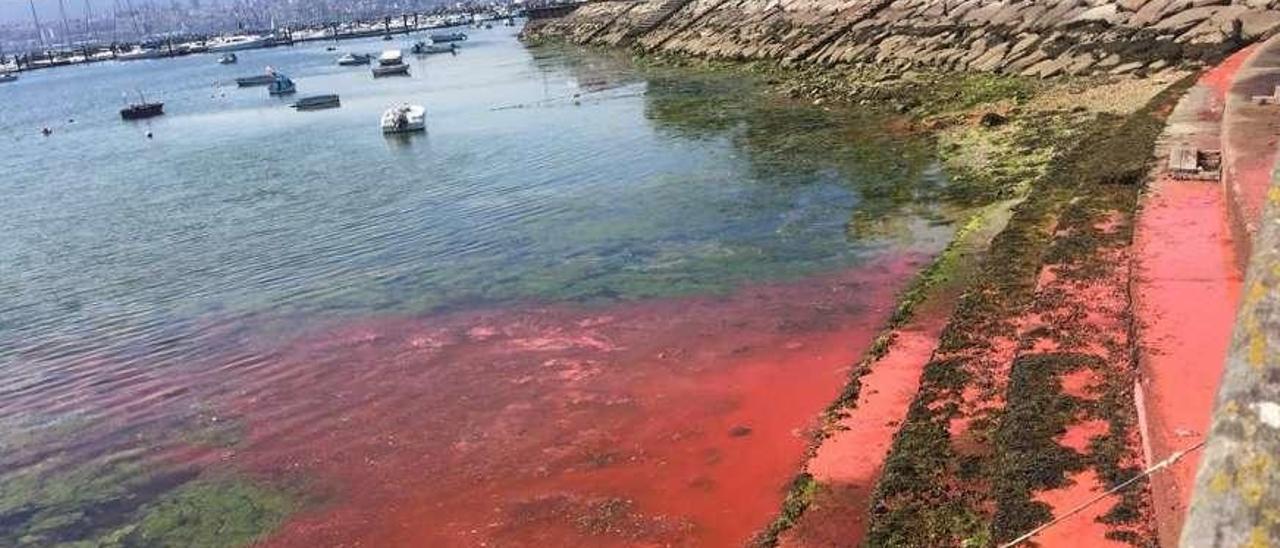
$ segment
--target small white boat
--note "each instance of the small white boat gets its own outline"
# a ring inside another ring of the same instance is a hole
[[[425,107],[418,105],[402,104],[391,108],[384,112],[380,121],[380,125],[384,134],[404,133],[420,131],[425,131]]]
[[[167,53],[158,49],[146,49],[136,45],[135,47],[127,51],[121,52],[116,55],[117,59],[123,61],[161,58],[167,56]]]
[[[273,37],[268,36],[244,35],[239,36],[221,37],[210,40],[207,44],[207,51],[212,52],[219,52],[234,51],[267,47],[274,45],[275,41]]]
[[[398,49],[384,51],[378,58],[378,66],[372,67],[372,73],[374,77],[394,75],[408,75],[409,65],[403,63],[403,53]]]
[[[393,49],[391,50],[387,50],[382,52],[378,59],[379,65],[387,66],[394,65],[398,65],[403,63],[403,55],[400,49]]]
[[[235,64],[238,60],[237,56],[233,53],[228,53],[221,56],[218,60],[218,64]]]
[[[10,72],[0,72],[0,83],[6,83],[15,81],[18,79],[18,75]]]

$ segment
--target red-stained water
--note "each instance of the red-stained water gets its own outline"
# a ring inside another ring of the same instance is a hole
[[[892,310],[895,296],[928,257],[912,255],[874,261],[836,275],[744,288],[726,296],[654,300],[601,307],[534,306],[417,317],[377,318],[323,329],[288,342],[268,359],[233,370],[206,399],[212,410],[243,425],[246,439],[217,458],[256,475],[300,482],[318,498],[266,541],[269,546],[691,545],[737,547],[771,520],[805,452],[807,429],[844,384],[847,373]]]

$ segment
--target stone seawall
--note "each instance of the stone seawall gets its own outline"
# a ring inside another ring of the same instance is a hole
[[[1085,73],[1153,71],[1176,64],[1213,62],[1242,45],[1269,36],[1280,29],[1280,0],[637,0],[590,1],[566,17],[530,23],[523,35],[528,40],[560,38],[583,44],[624,45],[656,51],[729,59],[774,59],[787,62],[837,63],[874,63],[906,69],[928,67],[946,70],[985,71],[1045,77]],[[657,17],[665,10],[675,10],[667,16]]]

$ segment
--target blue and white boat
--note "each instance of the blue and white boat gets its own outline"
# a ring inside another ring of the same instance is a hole
[[[276,73],[273,81],[269,84],[268,89],[269,94],[273,96],[279,96],[291,94],[296,92],[296,86],[292,80],[282,73]]]

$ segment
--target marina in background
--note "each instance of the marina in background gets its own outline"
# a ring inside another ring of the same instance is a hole
[[[452,13],[404,13],[368,20],[284,25],[261,30],[212,35],[194,35],[179,33],[152,37],[136,42],[123,42],[88,39],[69,44],[41,46],[26,52],[0,52],[0,73],[10,73],[54,67],[115,60],[124,61],[155,59],[205,53],[221,53],[282,46],[315,41],[342,41],[373,37],[390,38],[394,36],[446,29],[477,28],[492,27],[492,21],[504,21],[507,26],[514,25],[516,20],[523,17],[523,9],[518,4]],[[435,42],[466,40],[465,32],[437,32],[430,37]]]

